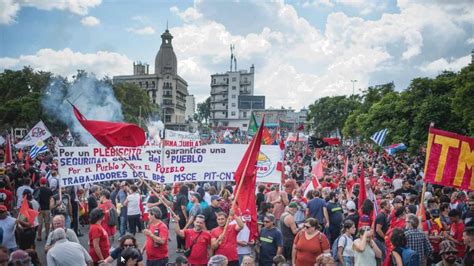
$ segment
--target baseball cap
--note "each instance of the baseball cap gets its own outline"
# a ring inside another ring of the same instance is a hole
[[[448,252],[458,252],[458,251],[453,242],[448,240],[445,240],[440,243],[440,254],[442,254]]]
[[[211,197],[211,201],[217,200],[218,201],[222,199],[219,195],[212,195]]]
[[[42,184],[47,184],[47,179],[45,177],[41,177],[39,181],[41,185]]]
[[[356,206],[354,202],[355,201],[349,200],[346,204],[347,209],[350,210],[355,210],[356,208]]]
[[[289,202],[288,208],[298,208],[298,207],[297,203],[293,202],[291,202],[290,204]]]

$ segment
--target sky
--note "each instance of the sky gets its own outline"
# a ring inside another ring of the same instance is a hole
[[[210,74],[228,72],[230,63],[230,44],[234,44],[238,68],[248,70],[253,63],[255,67],[255,95],[266,95],[266,107],[289,107],[298,110],[325,96],[350,95],[371,86],[393,82],[399,91],[406,89],[412,79],[419,77],[433,77],[445,70],[457,71],[471,62],[471,51],[474,47],[474,2],[467,0],[310,0],[294,1],[206,0],[184,1],[122,0],[0,0],[0,69],[22,69],[26,64],[37,70],[51,71],[55,74],[70,77],[79,69],[94,73],[97,77],[133,74],[133,62],[148,63],[153,72],[155,57],[161,43],[161,35],[167,26],[174,37],[173,46],[178,59],[178,74],[188,82],[188,90],[200,102],[210,95]]]

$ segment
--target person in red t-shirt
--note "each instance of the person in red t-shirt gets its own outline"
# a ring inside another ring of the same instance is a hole
[[[465,248],[464,243],[462,237],[464,229],[464,223],[462,219],[461,218],[461,214],[459,210],[455,209],[452,209],[448,214],[448,216],[451,222],[451,226],[450,231],[448,236],[447,234],[447,239],[453,241],[456,245],[456,247],[458,251],[458,257],[462,258],[464,255]]]
[[[228,266],[238,266],[239,264],[238,256],[237,251],[237,235],[240,230],[244,227],[244,224],[240,217],[236,216],[235,218],[236,224],[229,224],[226,229],[225,233],[223,233],[227,218],[226,214],[222,212],[216,213],[218,226],[211,231],[211,247],[214,251],[214,255],[223,255],[228,258]],[[229,215],[231,220],[235,216],[233,210],[230,210]]]
[[[89,253],[93,260],[94,264],[98,264],[100,260],[102,261],[109,256],[110,243],[108,237],[107,233],[101,225],[101,223],[105,216],[103,210],[99,208],[95,208],[90,212],[89,217],[90,222],[89,237]]]
[[[114,236],[116,232],[116,226],[109,226],[110,213],[110,209],[115,208],[115,207],[110,199],[110,192],[107,190],[103,190],[99,199],[100,203],[98,207],[103,210],[104,214],[104,218],[101,223],[102,228],[108,233],[110,243],[113,243],[114,239]]]
[[[159,266],[163,266],[167,265],[168,261],[168,228],[165,223],[162,222],[162,214],[161,210],[157,207],[153,207],[148,211],[149,215],[149,224],[148,228],[143,231],[144,235],[146,236],[145,251],[147,255],[147,260],[146,265]]]
[[[2,179],[0,182],[0,204],[4,205],[7,207],[8,211],[11,211],[12,209],[13,196],[12,192],[6,189],[6,184]]]
[[[194,223],[194,228],[181,230],[178,223],[180,217],[174,216],[175,230],[177,235],[185,239],[185,249],[191,249],[190,255],[188,256],[188,260],[189,264],[194,265],[207,265],[208,259],[211,252],[211,236],[208,231],[204,231],[205,225],[205,217],[200,214],[195,217]]]

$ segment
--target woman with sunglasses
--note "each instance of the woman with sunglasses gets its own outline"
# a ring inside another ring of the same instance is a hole
[[[294,240],[292,252],[292,265],[314,265],[318,256],[324,253],[330,254],[330,246],[329,242],[327,238],[324,234],[319,231],[319,223],[317,219],[313,218],[307,218],[303,225],[303,229],[296,236]]]
[[[115,260],[117,260],[117,265],[118,265],[122,256],[123,251],[128,248],[134,248],[138,249],[136,238],[131,235],[124,235],[119,241],[119,246],[111,252],[109,256],[103,261],[99,262],[100,263],[105,263],[109,264],[113,262]],[[141,254],[140,255],[140,256],[138,260],[136,261],[141,262],[143,261]]]

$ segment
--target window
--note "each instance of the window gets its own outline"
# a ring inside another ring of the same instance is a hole
[[[248,79],[247,77],[244,77],[244,82],[247,83]]]
[[[236,104],[234,103],[231,104],[232,107],[236,107]]]
[[[236,98],[236,95],[232,95],[231,98],[234,99]]]
[[[216,80],[214,78],[212,82],[214,85],[216,82]]]
[[[246,118],[247,116],[247,112],[243,112],[243,117]]]
[[[247,124],[244,124],[241,126],[246,127],[247,127]]]
[[[235,82],[236,81],[236,77],[232,77],[232,82]]]
[[[236,90],[236,86],[232,86],[232,90]]]
[[[231,115],[234,116],[235,116],[235,112],[231,112]]]
[[[222,115],[225,115],[225,112],[222,112]]]

